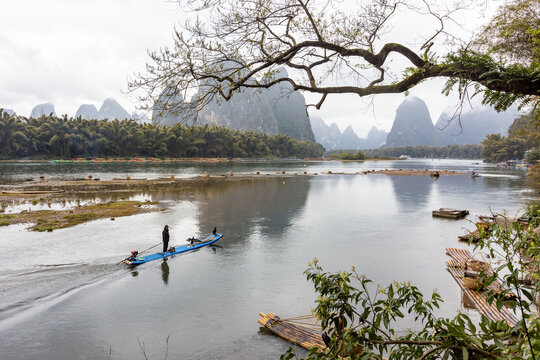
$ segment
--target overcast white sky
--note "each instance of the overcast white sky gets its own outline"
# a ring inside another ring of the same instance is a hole
[[[0,107],[9,108],[27,117],[35,105],[47,102],[55,104],[57,114],[74,115],[80,104],[89,103],[99,108],[106,97],[114,97],[131,113],[137,105],[133,94],[126,94],[128,77],[137,71],[142,71],[148,58],[146,50],[157,50],[161,46],[171,43],[173,27],[180,24],[183,12],[175,2],[162,0],[0,0]],[[351,95],[330,96],[321,111],[316,112],[328,123],[336,122],[342,130],[351,123],[359,136],[365,136],[372,126],[389,131],[399,104],[405,99],[405,95],[383,95],[363,100]],[[417,96],[425,100],[434,123],[443,110],[456,103],[457,96],[446,97],[440,93],[443,80],[433,80],[416,87],[410,92],[410,96]],[[399,38],[420,41],[420,35],[427,24],[402,16],[402,29],[397,32]],[[471,13],[460,16],[460,22],[465,28],[474,29],[486,18],[486,14]],[[494,10],[487,7],[487,14]]]

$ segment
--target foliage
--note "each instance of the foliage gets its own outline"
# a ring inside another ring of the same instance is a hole
[[[44,116],[36,119],[10,115],[0,110],[0,158],[16,158],[22,156],[31,156],[52,157],[68,159],[76,157],[118,156],[183,157],[251,157],[255,158],[268,157],[320,157],[324,150],[321,145],[308,141],[298,141],[286,135],[280,134],[270,136],[261,133],[236,131],[214,125],[192,126],[177,124],[171,127],[138,123],[132,120],[86,120],[79,118]]]
[[[359,150],[355,153],[350,153],[346,151],[344,151],[337,157],[341,160],[364,160],[366,157],[363,151]]]
[[[529,169],[528,176],[530,185],[535,188],[540,189],[540,163],[536,163],[533,167]]]
[[[507,138],[498,134],[489,134],[482,142],[484,159],[489,162],[496,162],[505,161],[511,159],[521,159],[525,158],[526,154],[529,161],[534,161],[540,149],[540,125],[539,127],[540,111],[535,113],[523,115],[517,118],[509,128]]]
[[[540,161],[540,147],[537,147],[530,150],[525,153],[526,157],[525,157],[528,162],[530,163],[534,163]]]
[[[538,265],[540,261],[540,239],[538,234],[533,232],[532,225],[525,227],[516,222],[507,227],[495,224],[490,225],[491,238],[481,239],[475,249],[485,251],[502,262],[491,272],[481,272],[484,283],[484,296],[498,307],[510,306],[521,318],[513,328],[504,321],[493,321],[482,315],[478,323],[473,322],[468,315],[461,313],[452,318],[437,317],[436,312],[443,300],[436,291],[426,297],[412,284],[395,282],[385,287],[378,286],[375,290],[371,281],[355,271],[331,273],[324,272],[316,259],[309,266],[305,273],[308,280],[312,281],[318,296],[314,312],[321,323],[322,328],[330,337],[329,347],[317,353],[317,348],[312,348],[305,359],[381,359],[385,357],[392,359],[535,359],[540,352],[540,320],[535,308],[540,290],[540,283],[536,282],[531,285],[525,285],[518,280],[526,276],[538,282],[540,275]],[[416,323],[415,330],[397,331],[395,326],[405,320]],[[501,281],[509,290],[495,292],[486,288],[496,280]],[[288,351],[282,358],[290,357],[293,351]],[[510,291],[516,298],[503,296]]]
[[[452,145],[441,147],[423,145],[419,146],[413,146],[375,149],[366,151],[366,154],[371,157],[381,156],[392,157],[398,157],[402,155],[408,155],[415,158],[428,158],[437,159],[441,158],[446,159],[480,159],[482,154],[482,149],[481,145]]]
[[[482,29],[475,42],[475,44],[478,48],[496,55],[502,60],[514,61],[514,62],[530,64],[534,62],[540,62],[540,3],[536,0],[512,0],[507,2],[505,7],[500,8],[491,21]]]
[[[530,105],[537,106],[539,101],[540,62],[534,62],[530,65],[514,64],[509,65],[499,61],[495,61],[490,55],[478,53],[468,50],[450,54],[447,58],[445,67],[450,76],[442,92],[448,95],[457,83],[460,94],[465,93],[471,82],[475,82],[473,96],[483,94],[482,104],[493,106],[496,111],[505,111],[516,102],[520,108]]]
[[[457,84],[462,99],[467,99],[469,84],[477,84],[475,92],[484,94],[484,102],[502,110],[517,101],[522,106],[539,104],[539,61],[517,62],[494,56],[501,52],[512,53],[516,46],[500,46],[513,42],[514,34],[527,35],[526,39],[520,42],[519,58],[527,57],[526,52],[538,54],[538,23],[537,0],[516,0],[502,5],[497,16],[489,23],[490,41],[475,41],[484,47],[476,46],[467,39],[460,43],[449,31],[446,25],[459,19],[459,12],[472,2],[440,2],[425,0],[376,0],[352,3],[328,0],[176,0],[196,13],[186,22],[184,29],[175,31],[173,45],[151,53],[144,74],[136,74],[129,84],[131,90],[143,90],[143,108],[152,108],[161,94],[166,93],[168,100],[186,99],[178,104],[165,104],[165,109],[171,107],[180,113],[184,111],[196,112],[216,98],[228,100],[236,93],[246,88],[269,88],[277,84],[286,84],[289,89],[314,93],[320,97],[308,105],[320,109],[329,94],[355,94],[361,97],[379,94],[402,93],[428,79],[439,77],[449,78],[445,92]],[[415,12],[428,29],[422,36],[424,43],[410,39],[411,46],[388,40],[395,16],[402,12]],[[406,69],[400,78],[394,75],[399,67],[394,58],[404,60]],[[500,21],[502,15],[508,16],[509,21]],[[530,13],[534,16],[521,16]]]

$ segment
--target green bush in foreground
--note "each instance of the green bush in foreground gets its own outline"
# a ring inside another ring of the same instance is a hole
[[[536,359],[540,353],[540,320],[537,313],[539,286],[540,241],[538,233],[533,232],[533,226],[537,226],[537,219],[532,219],[529,226],[525,227],[515,221],[506,227],[495,224],[490,226],[491,237],[482,239],[474,248],[489,253],[492,258],[499,258],[502,262],[490,273],[482,273],[481,278],[486,287],[496,279],[504,284],[516,297],[512,299],[504,297],[504,292],[483,291],[489,302],[494,303],[500,310],[504,305],[512,308],[520,319],[514,328],[504,321],[492,321],[482,315],[479,323],[475,323],[465,314],[460,313],[453,318],[440,318],[434,313],[443,300],[436,291],[426,298],[417,287],[409,283],[394,283],[384,287],[379,286],[375,289],[371,281],[364,276],[357,274],[354,268],[349,272],[326,273],[315,259],[305,272],[308,280],[312,281],[318,296],[314,313],[320,321],[323,329],[331,338],[329,347],[318,354],[316,347],[309,351],[306,359],[504,359]],[[396,323],[404,318],[415,321],[416,329],[405,331],[397,331]],[[290,349],[280,358],[286,360],[295,357],[294,351]],[[528,216],[539,216],[537,207],[530,206]],[[533,281],[532,285],[526,285],[519,281],[523,278],[527,278]]]

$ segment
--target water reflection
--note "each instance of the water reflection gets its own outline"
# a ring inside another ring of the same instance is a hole
[[[417,210],[423,207],[425,207],[429,200],[436,179],[428,176],[388,176],[391,180],[395,197],[399,206],[403,210]]]
[[[169,275],[170,271],[169,267],[167,263],[167,259],[163,259],[161,266],[161,272],[162,280],[165,286],[167,286],[169,281]]]
[[[310,181],[308,177],[291,179],[286,178],[277,179],[273,178],[262,181],[238,183],[223,183],[215,184],[211,187],[197,188],[195,192],[196,199],[199,204],[198,209],[199,227],[204,234],[216,226],[219,232],[227,234],[228,241],[239,239],[247,239],[256,228],[261,234],[275,238],[279,238],[287,229],[304,207],[310,190]]]

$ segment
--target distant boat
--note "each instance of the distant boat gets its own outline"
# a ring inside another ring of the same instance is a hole
[[[408,155],[402,155],[398,158],[401,160],[409,160],[411,157]]]
[[[482,176],[478,173],[474,171],[472,171],[468,173],[468,175],[474,178],[479,177],[480,177]]]

